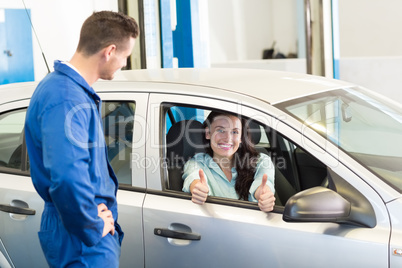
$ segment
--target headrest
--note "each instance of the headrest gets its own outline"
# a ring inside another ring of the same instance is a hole
[[[201,122],[194,120],[184,120],[176,123],[170,128],[166,137],[168,158],[179,156],[183,159],[177,159],[178,161],[182,160],[186,161],[197,153],[204,152],[205,147],[203,143],[204,128]]]
[[[260,126],[256,121],[252,120],[247,120],[247,122],[249,129],[250,136],[251,142],[255,145],[259,143],[261,138],[261,133]]]

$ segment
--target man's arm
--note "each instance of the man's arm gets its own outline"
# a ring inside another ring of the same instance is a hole
[[[49,192],[53,202],[58,211],[66,229],[81,239],[88,247],[97,244],[102,237],[104,225],[103,219],[98,216],[98,204],[95,203],[95,196],[89,172],[89,162],[91,161],[88,148],[91,144],[88,143],[90,137],[88,132],[90,113],[87,109],[77,109],[77,106],[70,102],[63,102],[42,115],[43,155],[44,165],[51,175],[51,185]],[[68,115],[74,115],[67,119]],[[97,146],[95,143],[91,146]]]

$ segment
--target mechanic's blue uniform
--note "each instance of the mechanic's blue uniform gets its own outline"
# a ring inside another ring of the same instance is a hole
[[[42,216],[39,239],[47,260],[51,267],[63,267],[71,265],[73,267],[118,267],[119,263],[121,241],[123,237],[121,230],[117,223],[117,207],[116,196],[118,185],[117,179],[108,161],[100,114],[101,101],[99,97],[81,75],[67,65],[59,61],[55,61],[54,72],[48,75],[40,82],[33,95],[26,116],[25,130],[26,140],[30,163],[30,170],[33,183],[38,193],[45,200],[45,207]],[[102,238],[104,223],[98,215],[97,205],[103,203],[112,211],[115,222],[116,231],[114,236],[109,234]]]

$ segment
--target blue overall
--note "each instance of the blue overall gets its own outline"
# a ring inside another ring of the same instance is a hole
[[[83,78],[74,70],[62,62],[56,61],[54,67],[55,71],[48,75],[40,82],[33,95],[26,115],[25,130],[27,148],[30,162],[30,171],[34,187],[45,202],[39,234],[40,243],[48,263],[51,267],[119,267],[120,247],[123,235],[117,223],[117,205],[116,196],[118,185],[117,179],[108,161],[100,114],[101,101],[99,97]],[[112,211],[115,222],[116,231],[114,236],[109,234],[102,238],[104,223],[98,215],[97,205],[103,203]]]

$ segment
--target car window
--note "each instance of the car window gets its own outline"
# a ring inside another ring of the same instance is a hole
[[[210,111],[208,110],[193,107],[177,106],[170,106],[168,110],[167,108],[165,119],[166,129],[167,132],[174,123],[185,120],[196,120],[200,122],[203,122]]]
[[[275,174],[276,204],[280,206],[284,206],[290,197],[299,192],[313,187],[320,186],[329,187],[328,172],[327,166],[315,157],[289,139],[277,132],[270,129],[267,133],[271,142],[270,149],[271,158],[275,166]]]
[[[201,135],[199,131],[190,131],[187,136],[183,131],[190,128],[193,125],[198,125],[198,130],[209,111],[195,107],[181,106],[166,104],[163,109],[164,111],[164,116],[163,116],[165,132],[165,143],[163,147],[165,156],[164,158],[166,165],[168,179],[165,178],[167,189],[173,190],[181,192],[183,184],[182,178],[184,165],[189,159],[193,157],[196,152],[201,152],[204,148],[198,147]],[[193,122],[192,124],[188,125],[189,122]],[[196,140],[193,139],[194,136]]]
[[[202,138],[204,129],[202,125],[205,119],[213,109],[202,107],[191,107],[176,105],[166,105],[165,108],[164,118],[166,131],[165,145],[164,149],[167,166],[167,188],[171,190],[182,191],[183,183],[183,168],[186,162],[193,157],[196,153],[205,152],[205,144],[203,144]],[[251,140],[257,151],[269,155],[270,145],[264,126],[252,120],[249,124]]]
[[[104,102],[102,108],[102,115],[105,138],[109,160],[113,168],[120,183],[125,184],[131,184],[130,154],[132,145],[135,102],[123,102],[111,101],[109,102]],[[25,117],[27,108],[7,112],[0,115],[0,169],[8,173],[14,171],[21,171],[22,164],[27,158],[27,165],[26,170],[29,170],[29,159],[23,155],[26,150],[23,142],[24,138],[24,129]]]
[[[107,147],[108,158],[113,169],[118,179],[120,184],[126,184],[131,185],[132,180],[131,173],[130,163],[132,147],[135,107],[136,107],[135,102],[115,101],[104,101],[102,107],[102,116],[105,139]]]
[[[402,111],[401,107],[378,95],[360,88],[345,88],[326,92],[277,104],[277,107],[297,118],[305,125],[313,129],[329,141],[333,143],[340,149],[354,158],[397,190],[402,193],[402,171],[400,165],[402,158]]]
[[[7,171],[10,172],[10,170],[20,171],[21,169],[23,149],[22,147],[24,137],[23,133],[26,111],[26,109],[20,109],[7,112],[0,115],[0,168],[7,168]]]
[[[251,140],[258,152],[269,155],[275,167],[275,193],[277,206],[284,206],[289,198],[298,192],[317,186],[321,186],[328,187],[329,184],[326,165],[289,139],[267,126],[257,121],[247,119],[252,122],[250,128]],[[164,149],[167,169],[166,188],[170,190],[178,191],[182,190],[183,182],[182,177],[184,164],[198,152],[203,152],[203,144],[200,145],[200,141],[195,138],[193,134],[197,135],[200,126],[212,109],[201,107],[186,107],[182,110],[182,106],[169,104],[165,106],[164,111],[166,134],[166,139]],[[169,110],[173,108],[176,111],[173,120]]]

